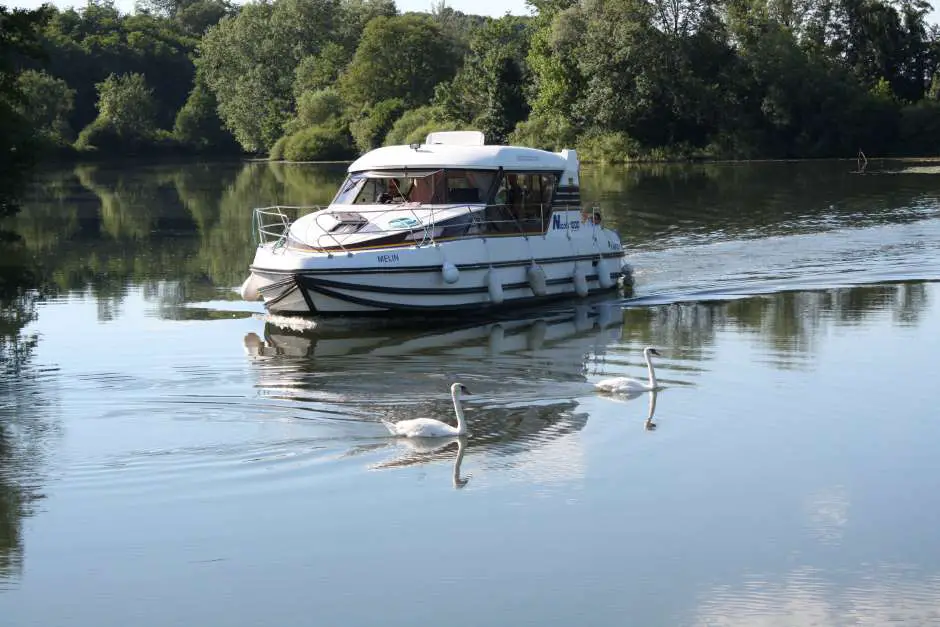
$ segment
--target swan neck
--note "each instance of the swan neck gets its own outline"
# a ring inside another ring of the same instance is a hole
[[[651,354],[647,351],[644,351],[647,365],[648,369],[649,379],[649,385],[651,388],[655,388],[657,383],[654,369],[651,358]]]
[[[466,433],[466,425],[463,411],[458,390],[454,390],[452,393],[453,402],[457,421],[457,429],[459,435]]]

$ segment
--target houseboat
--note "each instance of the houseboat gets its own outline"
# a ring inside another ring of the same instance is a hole
[[[518,146],[486,145],[483,134],[475,131],[431,132],[421,144],[381,147],[365,154],[349,165],[347,176],[326,208],[274,207],[255,208],[254,227],[258,244],[249,274],[239,291],[245,300],[262,300],[268,312],[283,315],[347,316],[416,313],[483,312],[605,292],[631,279],[619,235],[603,224],[598,210],[584,210],[580,204],[579,162],[575,149],[553,152]],[[303,213],[293,220],[290,212]]]

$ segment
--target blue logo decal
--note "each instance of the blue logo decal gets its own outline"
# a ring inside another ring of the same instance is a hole
[[[402,217],[391,220],[388,225],[393,228],[409,228],[417,226],[420,224],[420,221],[415,218],[411,217]]]
[[[552,219],[552,229],[555,230],[566,230],[564,229],[576,230],[580,228],[580,222],[567,220],[566,222],[562,222],[562,216],[559,214],[553,214]]]

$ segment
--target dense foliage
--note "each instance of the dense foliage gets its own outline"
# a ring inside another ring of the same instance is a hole
[[[31,120],[28,113],[30,101],[29,94],[25,92],[33,83],[37,83],[37,92],[45,90],[45,86],[39,87],[43,82],[43,78],[20,72],[23,63],[41,57],[39,30],[49,14],[45,11],[30,12],[19,10],[11,11],[0,5],[0,219],[18,211],[17,195],[37,157],[39,133],[46,130],[46,120],[42,114]]]
[[[927,19],[931,6],[924,0],[541,0],[530,0],[532,16],[494,18],[466,15],[438,3],[430,13],[400,13],[392,0],[275,0],[237,4],[224,0],[143,0],[133,15],[123,15],[107,0],[93,0],[81,10],[45,8],[36,35],[47,60],[4,54],[5,123],[43,147],[92,155],[121,155],[163,152],[245,152],[295,160],[346,159],[385,143],[420,140],[429,130],[480,129],[491,143],[516,142],[547,148],[577,146],[586,158],[600,161],[693,157],[774,158],[879,155],[933,154],[940,148],[940,33]]]

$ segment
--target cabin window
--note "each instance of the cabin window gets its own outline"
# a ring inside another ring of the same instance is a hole
[[[503,174],[496,192],[491,220],[494,224],[495,230],[506,232],[542,232],[546,230],[551,212],[551,203],[557,179],[556,173],[532,172],[514,172],[508,171]]]
[[[420,171],[400,170],[380,170],[351,174],[343,184],[333,200],[333,204],[379,204],[402,203],[439,204],[486,204],[497,174],[494,170],[437,169]]]
[[[348,177],[338,191],[332,202],[334,204],[353,204],[360,193],[366,180],[364,176],[356,174]]]
[[[446,194],[445,178],[443,170],[438,170],[432,173],[421,176],[414,176],[409,180],[408,197],[409,202],[415,202],[423,204],[442,204],[445,202]]]
[[[495,171],[475,170],[446,170],[446,177],[447,196],[446,203],[457,203],[480,204],[485,203],[496,175]]]
[[[445,196],[445,188],[443,171],[379,171],[361,172],[350,175],[340,188],[333,200],[333,204],[381,204],[404,203],[443,203]]]

